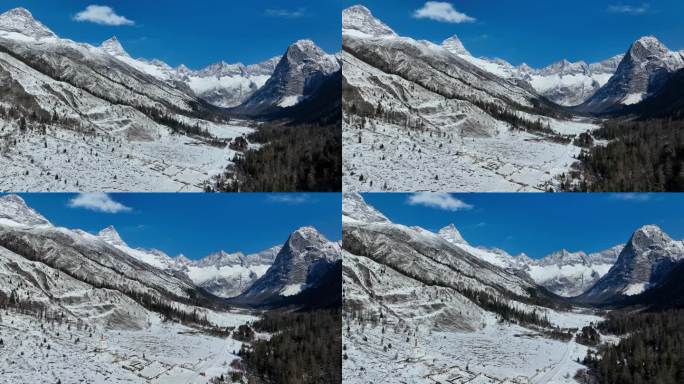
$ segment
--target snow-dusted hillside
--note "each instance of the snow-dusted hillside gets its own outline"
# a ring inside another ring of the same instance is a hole
[[[567,171],[581,150],[572,144],[572,138],[579,134],[597,128],[592,122],[569,119],[549,103],[543,100],[529,84],[503,78],[463,58],[463,54],[454,53],[453,45],[442,46],[397,35],[391,28],[375,18],[366,7],[356,6],[343,11],[343,143],[343,182],[347,191],[414,190],[453,191],[523,191],[546,190],[555,183],[555,177]],[[515,125],[509,122],[513,119],[519,119]]]
[[[573,330],[601,318],[573,311],[564,312],[528,303],[529,295],[537,290],[532,280],[522,274],[485,260],[468,245],[452,225],[435,234],[417,227],[410,228],[368,213],[376,210],[364,204],[361,195],[346,194],[344,198],[343,245],[343,382],[364,383],[370,381],[426,383],[442,382],[463,383],[574,383],[574,373],[583,367],[574,361],[586,355],[586,348],[574,342]],[[501,310],[489,305],[486,298],[524,313],[537,314],[570,334],[565,341],[554,339],[544,332],[544,327],[503,320]]]
[[[0,362],[1,382],[23,383],[52,382],[205,383],[220,376],[229,377],[233,371],[243,371],[238,353],[245,342],[234,334],[235,328],[258,320],[260,313],[229,307],[226,302],[199,289],[188,276],[200,275],[228,281],[239,266],[258,269],[271,262],[280,246],[252,255],[217,253],[197,261],[191,261],[181,256],[172,258],[157,250],[134,249],[129,247],[113,227],[105,228],[96,235],[77,229],[56,227],[16,195],[0,196],[0,308],[0,351],[3,357]],[[293,258],[304,259],[316,253],[317,242],[305,241],[293,233],[287,246]],[[339,247],[334,255],[325,246],[320,253],[325,257],[339,258]],[[238,289],[239,283],[231,281],[222,290]],[[309,278],[317,276],[315,262],[309,269]],[[269,339],[269,333],[258,333],[257,339]],[[300,266],[302,262],[292,261],[287,268]],[[306,228],[296,233],[314,231]]]
[[[615,72],[624,55],[618,55],[597,63],[588,64],[584,61],[570,62],[564,59],[543,68],[533,68],[525,64],[516,67],[501,58],[492,59],[481,57],[474,57],[466,48],[458,37],[454,35],[443,42],[441,46],[474,65],[493,74],[502,78],[517,82],[525,82],[532,86],[537,93],[560,105],[567,106],[573,106],[581,104],[594,94],[601,86],[605,85]]]
[[[110,226],[99,232],[98,237],[134,258],[159,269],[172,273],[178,273],[188,278],[196,285],[219,297],[234,297],[243,292],[253,284],[259,277],[263,276],[273,263],[277,254],[282,246],[275,246],[255,254],[245,255],[240,252],[230,254],[224,251],[218,251],[198,260],[191,260],[182,255],[172,257],[157,249],[148,249],[132,248],[123,241],[115,228]]]
[[[190,191],[203,189],[205,181],[220,173],[236,154],[225,145],[231,139],[254,131],[247,125],[226,124],[224,118],[214,108],[202,103],[186,85],[162,80],[137,68],[116,39],[112,39],[97,47],[58,37],[23,8],[18,8],[0,15],[0,155],[0,189],[32,191],[127,191]]]
[[[260,63],[249,65],[245,65],[241,63],[230,64],[223,61],[211,65],[199,70],[193,70],[183,65],[174,68],[159,60],[149,60],[141,58],[135,59],[128,54],[116,37],[112,37],[101,44],[100,48],[117,59],[135,68],[160,80],[170,83],[175,82],[185,84],[199,97],[211,104],[221,107],[234,107],[241,104],[258,89],[262,87],[271,76],[281,58],[275,57]]]
[[[489,263],[505,269],[523,272],[539,285],[560,296],[571,297],[582,294],[604,275],[615,263],[624,245],[618,245],[602,251],[588,254],[582,251],[570,252],[564,249],[550,254],[540,259],[533,259],[525,254],[514,256],[501,249],[472,246],[463,238],[457,228],[452,224],[438,231],[439,236],[461,249]]]

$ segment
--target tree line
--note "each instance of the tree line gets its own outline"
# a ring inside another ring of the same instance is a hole
[[[594,146],[580,154],[578,163],[574,165],[575,170],[570,176],[575,182],[564,183],[561,189],[567,191],[590,191],[594,192],[615,191],[644,192],[667,192],[684,191],[684,121],[677,121],[669,119],[642,121],[628,121],[610,120],[603,123],[601,128],[592,134],[598,139],[611,140],[605,145]]]
[[[341,136],[341,124],[322,126],[314,124],[287,126],[275,124],[265,124],[247,138],[252,142],[265,144],[258,149],[249,151],[235,157],[232,164],[223,175],[214,179],[208,189],[227,192],[238,191],[250,192],[273,191],[305,191],[332,192],[341,190],[342,149]]]
[[[618,344],[604,344],[595,352],[589,351],[583,362],[589,369],[587,382],[595,382],[605,384],[645,384],[649,383],[668,384],[684,383],[684,310],[635,314],[624,312],[612,312],[607,319],[596,326],[601,332],[623,336]]]

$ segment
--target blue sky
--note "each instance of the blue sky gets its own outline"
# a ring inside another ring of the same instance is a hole
[[[343,7],[339,0],[295,0],[291,1],[267,0],[238,1],[234,0],[94,0],[90,1],[76,0],[3,0],[0,4],[0,12],[20,6],[30,9],[34,16],[62,37],[98,45],[113,35],[117,36],[129,53],[135,57],[156,58],[161,59],[174,66],[184,64],[196,69],[218,61],[254,63],[283,54],[288,45],[300,39],[310,38],[328,52],[338,52],[341,46],[341,11]],[[89,5],[109,6],[118,16],[132,22],[119,25],[104,25],[91,22],[79,22],[73,19]]]
[[[438,12],[423,13],[434,17],[415,18],[415,11],[424,8],[426,2],[414,0],[394,0],[389,7],[387,0],[343,0],[346,6],[362,4],[401,35],[438,42],[454,34],[458,35],[474,56],[501,57],[516,65],[526,62],[535,67],[541,67],[564,58],[572,61],[583,60],[590,62],[599,61],[626,51],[632,42],[644,35],[655,35],[671,49],[684,49],[684,1],[678,0],[639,1],[631,0],[558,0],[550,1],[528,0],[456,0],[448,1],[455,11],[469,18],[452,17],[447,19],[455,22],[438,21]]]
[[[453,222],[470,244],[501,248],[512,254],[526,253],[531,257],[539,258],[557,250],[564,248],[574,251],[582,250],[586,252],[598,251],[627,241],[635,229],[647,224],[657,224],[674,239],[684,239],[684,193],[654,194],[535,194],[517,193],[509,194],[474,194],[363,194],[366,201],[378,209],[395,222],[410,226],[417,225],[435,232]]]
[[[157,248],[172,256],[182,253],[191,258],[200,258],[219,250],[249,253],[259,251],[285,242],[291,232],[302,226],[314,226],[330,240],[339,240],[341,236],[341,199],[339,194],[329,193],[300,194],[260,193],[238,194],[200,194],[188,193],[174,194],[134,193],[85,195],[51,193],[37,194],[19,194],[26,202],[56,225],[96,233],[110,225],[114,225],[124,240],[132,247]]]

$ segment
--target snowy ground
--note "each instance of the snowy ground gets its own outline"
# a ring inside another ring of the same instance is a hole
[[[153,191],[166,192],[202,190],[203,183],[224,170],[236,153],[228,148],[220,148],[208,145],[201,141],[182,135],[172,135],[163,127],[159,128],[155,137],[148,141],[130,140],[123,134],[109,133],[88,136],[64,129],[48,129],[45,135],[31,131],[23,133],[13,126],[3,126],[0,122],[0,135],[17,141],[0,146],[6,148],[0,154],[0,190],[11,191]],[[232,138],[254,131],[245,124],[235,125],[221,125],[205,122],[207,129],[218,138]]]
[[[0,338],[4,341],[0,348],[0,383],[55,383],[59,380],[64,383],[207,383],[209,379],[231,371],[230,364],[236,357],[242,343],[231,338],[213,337],[179,324],[160,321],[157,316],[144,330],[107,330],[99,328],[78,329],[76,325],[41,323],[35,318],[3,311],[0,326]],[[221,318],[224,324],[233,326],[255,320],[255,316],[239,313],[215,314],[214,318]]]
[[[343,343],[347,357],[343,362],[343,382],[348,383],[507,383],[550,384],[575,383],[574,374],[584,367],[575,361],[584,357],[588,348],[573,341],[566,342],[550,339],[537,332],[515,325],[500,324],[490,315],[479,330],[472,332],[439,332],[408,326],[384,325],[385,333],[380,324],[374,327],[368,324],[364,325],[346,318],[343,325]],[[555,313],[551,319],[572,326],[586,325],[598,317],[576,313]]]
[[[580,152],[580,148],[571,144],[555,143],[525,132],[509,130],[503,122],[496,128],[497,134],[492,137],[476,137],[460,136],[459,129],[452,127],[446,132],[428,131],[424,132],[395,125],[369,121],[364,129],[353,128],[345,122],[343,132],[343,184],[346,191],[460,191],[465,192],[488,191],[544,191],[554,184],[553,178],[567,171]],[[562,122],[555,120],[549,122],[553,129],[562,134],[575,134],[596,128],[593,124],[578,121]]]

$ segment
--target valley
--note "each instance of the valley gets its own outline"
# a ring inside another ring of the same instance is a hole
[[[218,252],[194,261],[182,255],[171,257],[158,249],[131,248],[112,225],[95,234],[78,229],[68,229],[54,225],[17,195],[0,195],[0,374],[10,382],[83,382],[184,383],[267,382],[263,370],[276,365],[256,365],[253,359],[262,359],[263,348],[280,348],[280,340],[297,331],[287,319],[294,314],[309,317],[305,337],[319,329],[339,329],[339,271],[341,262],[339,244],[328,240],[313,227],[303,227],[293,232],[284,243],[253,254]],[[317,362],[308,366],[318,382],[332,382],[340,368],[328,363],[340,357],[334,340],[330,340],[309,360]]]
[[[666,83],[676,81],[675,73],[684,67],[684,59],[680,51],[672,51],[652,35],[635,40],[626,52],[595,63],[560,61],[538,70],[525,64],[515,66],[499,58],[473,57],[458,37],[453,35],[440,44],[399,35],[362,5],[346,8],[343,14],[343,178],[345,191],[421,191],[516,192],[573,190],[584,191],[601,188],[601,172],[583,172],[582,167],[587,158],[611,143],[603,134],[597,134],[608,122],[638,119],[641,115],[633,112],[670,88]],[[665,146],[666,140],[660,139],[659,146]],[[622,185],[619,190],[633,190]]]
[[[676,278],[684,256],[683,241],[670,238],[658,226],[646,225],[636,230],[626,243],[593,253],[558,251],[536,260],[524,254],[513,256],[500,249],[475,246],[468,243],[452,224],[435,233],[415,225],[407,226],[392,221],[365,201],[362,195],[347,193],[344,198],[343,221],[343,375],[345,382],[360,383],[382,380],[392,371],[392,382],[443,383],[583,383],[581,377],[590,375],[586,356],[602,353],[610,346],[617,346],[626,336],[606,327],[606,321],[623,313],[638,313],[656,303],[644,297]]]
[[[302,112],[309,104],[334,103],[340,96],[319,92],[340,70],[338,59],[326,53],[310,40],[303,39],[291,44],[282,55],[253,65],[217,63],[200,70],[192,70],[183,65],[174,68],[159,60],[135,59],[129,55],[115,36],[96,46],[60,37],[34,17],[26,8],[15,8],[0,15],[0,79],[3,95],[0,99],[0,164],[4,168],[0,189],[8,191],[138,191],[179,192],[230,189],[238,189],[252,176],[237,173],[234,169],[238,159],[252,156],[271,143],[252,140],[264,124],[284,129],[325,119],[330,111],[314,113]],[[337,186],[329,185],[325,189],[333,190]],[[282,170],[286,173],[301,171]]]

